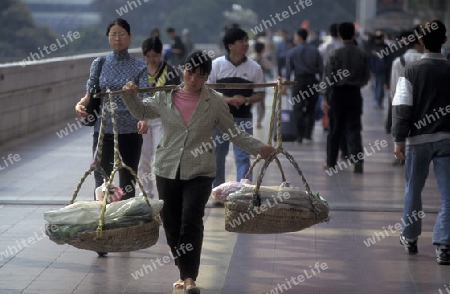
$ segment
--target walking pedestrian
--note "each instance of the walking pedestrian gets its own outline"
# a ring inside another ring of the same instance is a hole
[[[320,80],[323,73],[323,63],[321,55],[317,48],[312,45],[307,43],[308,33],[307,29],[299,29],[295,37],[296,46],[288,51],[286,55],[286,80],[290,80],[290,76],[293,71],[297,83],[293,88],[293,96],[302,99],[292,99],[295,101],[294,108],[294,115],[297,125],[298,136],[295,142],[302,143],[303,139],[312,140],[312,133],[315,122],[314,114],[319,95],[319,91],[309,91],[311,87]]]
[[[179,279],[174,284],[175,289],[185,289],[185,293],[192,294],[201,292],[196,282],[199,271],[204,228],[203,223],[204,210],[212,189],[212,182],[216,174],[214,144],[211,140],[217,127],[222,131],[223,135],[220,140],[230,140],[237,144],[252,155],[260,154],[262,158],[267,159],[275,150],[273,146],[266,145],[238,128],[222,95],[205,85],[212,68],[212,61],[204,52],[195,51],[186,58],[183,72],[184,84],[169,92],[157,92],[155,96],[143,102],[136,97],[137,86],[132,82],[127,83],[124,88],[127,93],[123,96],[123,100],[134,117],[143,120],[159,117],[162,119],[163,135],[155,156],[155,170],[157,186],[160,199],[165,200],[161,215],[168,244],[175,259],[180,274]]]
[[[181,83],[178,72],[176,74],[174,68],[162,60],[162,55],[163,45],[158,36],[145,39],[142,44],[142,51],[144,58],[147,63],[148,80],[151,87],[156,87],[168,85],[177,85]],[[157,197],[157,190],[154,181],[154,174],[152,170],[152,165],[155,151],[160,140],[162,133],[161,118],[155,118],[146,121],[148,129],[147,133],[143,134],[143,144],[139,163],[138,174],[143,186],[145,192],[148,197],[153,199]]]
[[[86,87],[86,95],[82,97],[75,107],[75,111],[79,117],[87,117],[86,107],[89,97],[89,91],[94,85],[98,85],[101,91],[105,92],[107,86],[111,91],[120,90],[126,82],[132,80],[141,87],[148,87],[147,70],[145,62],[142,58],[136,57],[129,54],[128,49],[131,37],[131,31],[129,23],[122,18],[118,18],[107,25],[106,35],[113,51],[105,57],[101,70],[99,72],[99,65],[101,58],[96,58],[92,63],[90,69],[90,75]],[[104,105],[106,106],[105,112],[109,112],[109,107],[114,107],[115,117],[117,125],[119,151],[124,163],[135,171],[137,171],[140,158],[142,143],[142,134],[147,133],[147,126],[146,121],[137,121],[128,111],[120,96],[114,96],[114,105],[104,104],[102,97],[101,110]],[[101,165],[108,177],[113,170],[114,144],[113,128],[111,116],[107,114],[105,134],[103,142]],[[128,170],[124,169],[119,169],[120,186],[124,192],[122,200],[128,199],[135,196],[135,191],[134,178]],[[94,155],[97,147],[100,128],[101,118],[96,121],[94,128],[92,148]],[[104,183],[104,176],[98,170],[94,171],[95,183],[95,187],[99,187]],[[140,97],[142,99],[146,96],[142,94]]]
[[[423,51],[423,45],[421,45],[418,38],[414,38],[413,42],[406,40],[410,36],[415,36],[414,32],[420,28],[416,27],[414,30],[408,31],[403,32],[401,38],[405,45],[408,49],[404,54],[394,60],[392,67],[391,73],[390,88],[390,92],[389,96],[393,98],[396,92],[396,86],[399,78],[404,76],[405,70],[406,65],[420,59],[422,55]],[[391,165],[398,166],[403,166],[405,161],[398,159],[394,159]],[[389,128],[393,127],[392,126],[392,101],[391,99],[388,115],[391,119]]]
[[[348,75],[340,75],[336,82],[325,89],[331,92],[330,97],[324,95],[324,100],[322,103],[323,110],[328,112],[329,117],[330,129],[327,138],[327,159],[324,168],[329,168],[334,167],[337,163],[339,149],[341,137],[344,132],[347,139],[349,151],[349,155],[354,162],[354,173],[363,173],[363,159],[359,159],[358,155],[363,152],[361,135],[362,127],[361,121],[362,111],[362,98],[360,88],[367,84],[370,78],[369,62],[367,54],[355,44],[354,40],[355,34],[355,28],[353,23],[341,23],[338,29],[340,37],[344,46],[331,52],[325,71],[325,75],[328,80],[334,80],[333,75],[339,72],[347,71]]]
[[[441,208],[437,216],[432,235],[432,242],[436,247],[437,263],[441,265],[450,265],[450,128],[449,104],[450,86],[449,80],[450,74],[450,64],[441,53],[441,46],[447,42],[445,25],[439,20],[432,20],[422,25],[423,32],[419,41],[425,46],[425,52],[419,60],[406,65],[404,77],[399,77],[393,102],[393,122],[392,133],[395,139],[394,154],[396,158],[405,160],[405,176],[406,180],[404,206],[402,221],[404,225],[400,236],[400,240],[408,254],[418,254],[418,239],[422,231],[422,192],[428,175],[430,163],[433,162],[434,171],[441,198]]]
[[[215,59],[212,64],[212,70],[207,83],[264,83],[264,79],[263,72],[260,65],[250,58],[246,56],[249,48],[247,33],[242,28],[235,27],[229,29],[226,33],[223,39],[224,46],[227,50],[227,54]],[[224,89],[219,90],[222,94],[229,107],[228,111],[233,115],[235,123],[248,133],[253,135],[253,116],[251,110],[252,104],[262,101],[265,96],[264,88],[258,88],[254,89]],[[213,184],[214,188],[225,182],[225,160],[229,150],[229,140],[227,140],[215,146],[217,171]],[[236,181],[243,179],[250,167],[250,155],[238,145],[234,145],[233,149],[235,157],[236,171]],[[214,137],[222,137],[223,135],[220,129],[217,129]],[[252,175],[249,175],[249,180],[252,181]]]

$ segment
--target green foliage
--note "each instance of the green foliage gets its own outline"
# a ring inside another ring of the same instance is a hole
[[[92,52],[109,51],[110,47],[105,36],[105,31],[108,23],[119,17],[126,19],[131,25],[132,38],[130,47],[138,48],[153,28],[160,28],[162,42],[167,43],[171,41],[165,32],[168,27],[174,27],[179,34],[185,28],[189,29],[192,40],[196,43],[218,43],[221,34],[225,25],[231,24],[224,15],[224,11],[231,11],[233,4],[237,4],[256,13],[256,25],[260,25],[263,20],[268,20],[271,16],[288,10],[289,6],[294,7],[294,1],[289,0],[224,0],[216,1],[194,0],[94,0],[92,10],[100,12],[101,18],[100,25],[95,27],[73,28],[80,33],[80,38],[72,41],[69,46],[65,46],[50,54],[45,54],[44,58]],[[30,53],[38,53],[39,49],[56,43],[57,39],[62,40],[62,35],[53,33],[49,28],[36,26],[28,7],[19,0],[2,0],[0,24],[0,57],[2,61],[7,59],[21,60],[28,57]],[[309,20],[312,29],[327,29],[332,22],[354,21],[356,13],[356,0],[341,0],[337,1],[321,0],[311,0],[313,4],[303,11],[275,24],[272,30],[287,29],[292,32],[298,28],[300,23],[305,19]],[[247,19],[247,25],[243,27],[250,33],[251,26]]]
[[[0,10],[1,17],[0,20],[0,58],[7,61],[14,60],[20,60],[25,58],[31,53],[38,52],[38,48],[51,43],[57,38],[57,35],[53,33],[47,28],[37,26],[34,21],[31,13],[26,5],[19,1],[11,1],[3,1]]]
[[[70,45],[63,48],[67,53],[80,54],[92,52],[96,52],[109,51],[110,47],[107,38],[105,34],[105,30],[103,29],[92,27],[81,29],[77,31],[80,33],[80,38],[73,41]]]
[[[256,13],[258,24],[264,19],[269,19],[272,14],[288,11],[289,7],[295,8],[294,1],[266,0],[226,0],[216,1],[194,0],[167,0],[163,1],[153,0],[132,0],[128,1],[118,0],[105,1],[95,0],[95,6],[102,15],[102,23],[106,24],[117,17],[121,17],[127,20],[130,24],[134,33],[143,36],[147,36],[151,30],[156,27],[160,28],[162,40],[166,42],[170,42],[165,30],[169,27],[174,27],[180,35],[183,28],[188,28],[195,43],[217,43],[225,25],[231,25],[224,15],[224,11],[232,11],[232,4],[239,4],[245,9],[250,9]],[[293,15],[274,26],[274,30],[283,29],[296,30],[301,22],[306,19],[310,22],[312,29],[320,29],[327,30],[331,22],[354,21],[356,13],[356,0],[342,0],[338,1],[320,0],[311,0],[313,4],[300,13]],[[126,8],[128,12],[124,13],[122,8]],[[248,30],[252,27],[243,27]],[[119,16],[121,10],[123,14]]]
[[[182,29],[188,28],[192,39],[197,42],[203,42],[214,43],[218,42],[220,33],[222,31],[225,24],[225,20],[223,14],[224,10],[229,9],[233,1],[213,1],[191,0],[187,0],[184,5],[180,5],[176,7],[171,12],[162,24],[162,28],[175,27],[180,35]]]

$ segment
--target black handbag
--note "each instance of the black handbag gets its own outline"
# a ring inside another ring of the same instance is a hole
[[[99,79],[103,64],[105,60],[105,57],[100,57],[97,70],[97,81],[94,85],[89,91],[89,97],[87,105],[85,107],[88,114],[83,120],[81,120],[82,124],[86,126],[94,126],[97,120],[100,115],[100,109],[101,99],[99,98],[94,98],[94,95],[100,92]]]

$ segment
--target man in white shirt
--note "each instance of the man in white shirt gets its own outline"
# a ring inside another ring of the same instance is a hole
[[[227,54],[215,59],[212,64],[212,70],[209,76],[207,83],[264,83],[264,78],[262,69],[260,65],[250,58],[246,56],[249,48],[247,32],[239,28],[231,28],[225,34],[223,41]],[[252,104],[262,101],[265,96],[265,92],[264,88],[256,88],[254,89],[223,89],[219,90],[223,95],[223,99],[228,103],[229,109],[234,118],[234,122],[244,131],[253,135],[253,122],[251,110]],[[229,148],[229,140],[224,140],[215,145],[216,167],[217,165],[216,176],[212,187],[216,187],[224,183],[226,179],[225,168],[225,161]],[[236,171],[236,181],[243,179],[250,167],[250,155],[234,144],[233,149],[235,157]],[[217,129],[215,136],[221,138],[223,134]],[[249,175],[249,180],[252,181],[252,175]],[[219,202],[214,204],[219,206]]]

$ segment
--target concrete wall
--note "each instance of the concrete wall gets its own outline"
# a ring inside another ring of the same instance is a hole
[[[95,58],[106,53],[96,53],[92,54],[42,60],[30,63],[23,67],[20,63],[0,64],[0,145],[12,139],[21,137],[66,120],[75,117],[74,106],[85,93],[85,87],[89,72],[90,65]],[[216,45],[199,45],[198,48],[219,52]],[[140,49],[129,51],[135,55],[141,56]]]
[[[89,73],[90,65],[98,54],[44,60],[31,63],[24,67],[18,63],[0,65],[0,144],[12,139],[23,136],[75,116],[74,107],[76,103],[85,93],[85,86]]]

